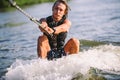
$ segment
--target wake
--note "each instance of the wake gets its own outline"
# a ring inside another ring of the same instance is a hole
[[[5,80],[71,80],[75,74],[80,73],[84,75],[88,73],[88,72],[91,67],[96,68],[100,70],[102,70],[101,75],[106,77],[107,78],[112,78],[114,77],[108,74],[111,74],[120,75],[120,46],[107,45],[103,45],[101,46],[95,47],[88,50],[83,51],[78,54],[69,55],[65,57],[52,61],[48,61],[47,59],[41,59],[25,60],[16,60],[8,69],[8,71],[5,76],[4,75]],[[105,74],[102,74],[103,73],[107,73],[107,77]],[[113,78],[117,78],[117,75],[116,77]]]

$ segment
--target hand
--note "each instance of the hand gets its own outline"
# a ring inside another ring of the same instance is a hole
[[[51,34],[55,31],[53,29],[47,26],[45,26],[44,29],[45,30],[50,34]],[[45,31],[44,30],[44,32],[45,32]]]
[[[45,18],[41,18],[40,21],[42,26],[38,28],[41,30],[41,31],[45,33],[46,31],[50,34],[52,34],[54,31],[52,28],[48,27],[47,23]],[[41,27],[42,27],[42,28],[41,29]]]

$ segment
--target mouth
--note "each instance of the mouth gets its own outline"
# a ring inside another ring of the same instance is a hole
[[[54,15],[57,17],[61,17],[61,15]]]

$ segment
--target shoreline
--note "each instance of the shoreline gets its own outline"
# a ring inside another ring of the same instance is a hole
[[[18,5],[21,7],[31,6],[32,5],[44,3],[49,2],[54,2],[56,0],[29,0],[29,2],[25,0],[15,0],[15,1],[17,4]],[[0,12],[4,12],[14,10],[12,6],[11,6],[7,0],[1,0],[0,7]]]

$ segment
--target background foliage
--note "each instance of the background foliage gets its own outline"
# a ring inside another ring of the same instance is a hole
[[[45,2],[52,2],[56,0],[13,0],[16,1],[19,6],[29,5],[34,4]],[[8,0],[0,0],[0,8],[6,8],[10,7],[10,3],[9,5]]]

